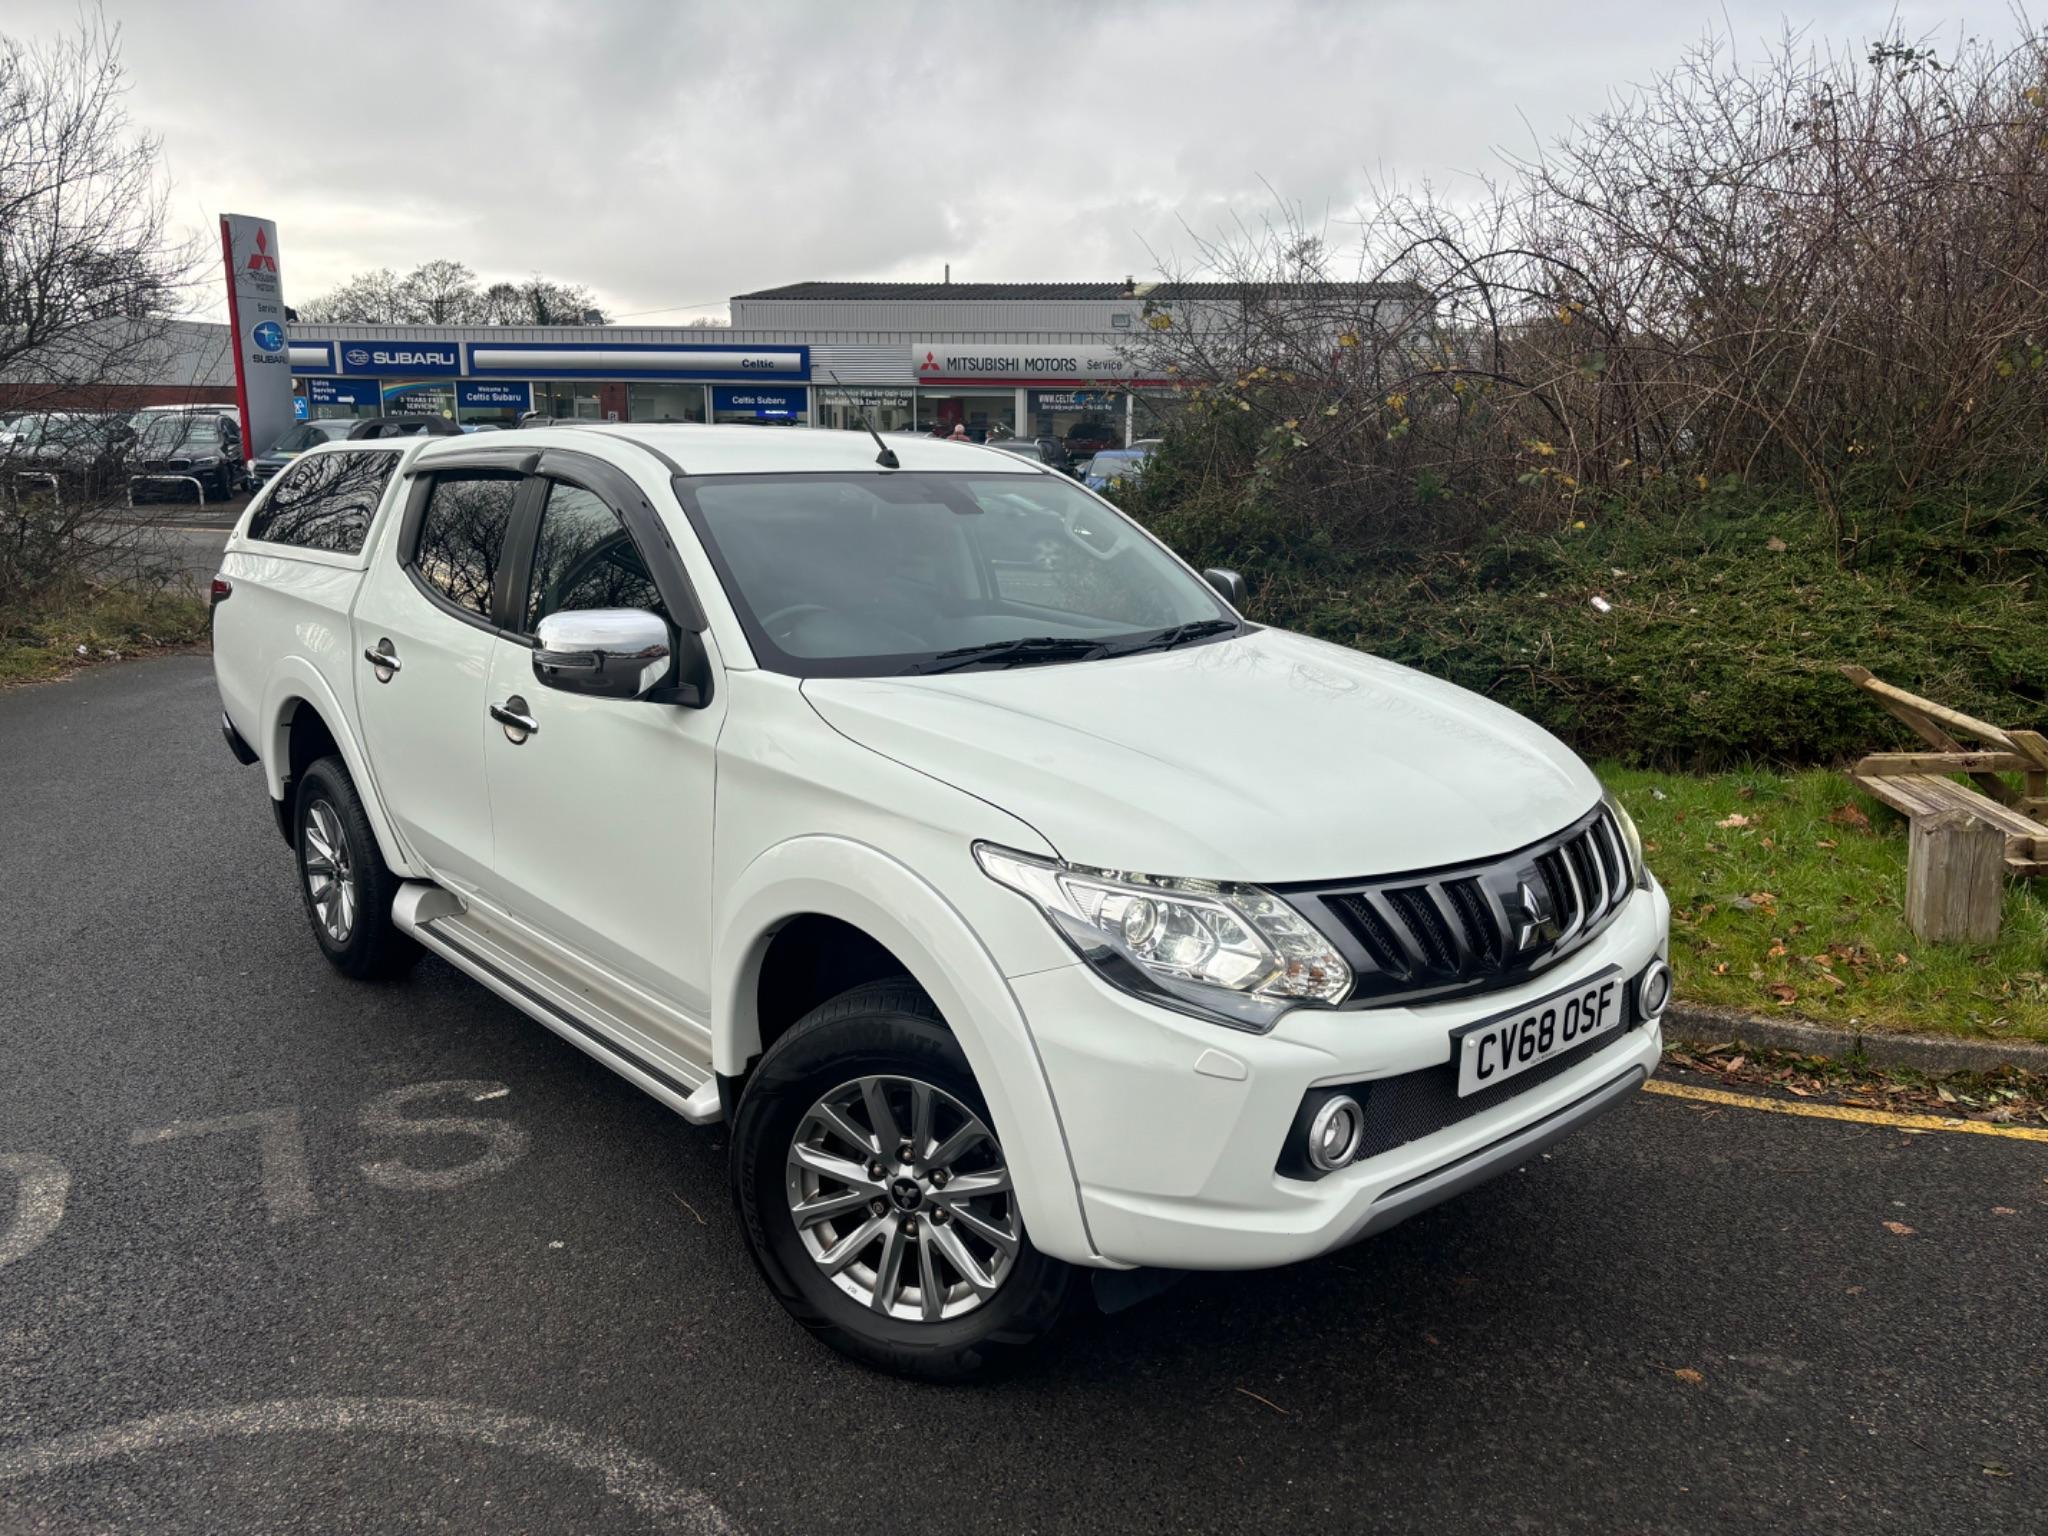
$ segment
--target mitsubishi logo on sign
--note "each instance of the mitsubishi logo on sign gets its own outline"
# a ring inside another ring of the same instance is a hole
[[[238,414],[242,420],[241,449],[247,457],[266,452],[294,423],[289,339],[282,289],[276,230],[272,221],[245,215],[220,215],[221,244],[231,333],[236,339],[234,356]]]
[[[912,358],[923,353],[913,372],[919,380],[934,382],[982,382],[1001,385],[1065,384],[1070,387],[1096,381],[1128,380],[1137,377],[1138,368],[1111,345],[1086,347],[1022,345],[989,346],[957,345],[937,341],[920,346],[913,342],[908,350]]]
[[[247,258],[246,266],[248,270],[277,274],[278,266],[275,256],[270,253],[267,231],[260,225],[256,229],[254,239],[255,249]]]

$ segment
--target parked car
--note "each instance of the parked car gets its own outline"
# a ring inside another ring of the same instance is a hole
[[[1123,443],[1123,432],[1105,419],[1088,419],[1071,426],[1064,436],[1063,445],[1070,458],[1086,457],[1106,448],[1120,447]]]
[[[1023,455],[896,437],[882,454],[861,434],[625,424],[322,445],[285,467],[241,516],[214,584],[213,653],[228,748],[260,769],[316,945],[348,977],[394,977],[431,951],[697,1125],[724,1122],[740,1229],[777,1301],[821,1339],[870,1364],[929,1377],[962,1376],[1043,1336],[1085,1288],[1115,1306],[1175,1271],[1275,1266],[1333,1251],[1512,1168],[1632,1095],[1659,1064],[1670,909],[1627,816],[1579,759],[1537,726],[1486,699],[1366,654],[1243,620],[1237,574],[1194,571],[1107,502]]]
[[[257,456],[250,464],[250,476],[259,484],[267,481],[287,464],[304,452],[327,443],[345,439],[355,424],[352,418],[310,420],[297,423],[267,451]]]
[[[130,437],[122,415],[92,412],[39,411],[13,417],[0,437],[0,465],[17,489],[41,485],[56,487],[60,495],[99,496],[117,482]]]
[[[1093,455],[1084,474],[1084,482],[1090,490],[1101,492],[1120,480],[1134,480],[1141,474],[1154,448],[1149,445],[1135,445],[1131,448],[1102,450]]]
[[[244,474],[240,424],[233,411],[216,406],[144,408],[130,415],[127,422],[134,435],[127,464],[131,497],[138,502],[149,499],[183,499],[194,485],[198,502],[229,499]]]
[[[1000,451],[1017,455],[1033,462],[1051,465],[1054,461],[1049,455],[1045,439],[999,438],[991,437],[984,446]]]

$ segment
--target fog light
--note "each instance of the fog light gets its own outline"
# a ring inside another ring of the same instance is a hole
[[[1655,960],[1645,971],[1638,984],[1638,1007],[1641,1018],[1646,1022],[1654,1022],[1662,1015],[1670,1003],[1673,989],[1673,976],[1670,967],[1661,960]]]
[[[1322,1172],[1333,1171],[1347,1164],[1357,1152],[1362,1135],[1363,1117],[1360,1105],[1348,1095],[1335,1095],[1324,1102],[1312,1117],[1308,1130],[1308,1154],[1310,1162]]]

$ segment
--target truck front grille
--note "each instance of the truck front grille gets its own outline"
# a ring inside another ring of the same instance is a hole
[[[1439,871],[1281,890],[1342,949],[1357,979],[1348,1007],[1466,995],[1514,985],[1581,947],[1605,927],[1629,895],[1633,882],[1621,833],[1604,804],[1559,834],[1501,858]]]

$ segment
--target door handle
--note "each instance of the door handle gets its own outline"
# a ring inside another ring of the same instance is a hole
[[[388,683],[393,675],[402,669],[402,664],[395,652],[391,641],[387,637],[379,640],[377,646],[366,648],[363,653],[364,659],[372,664],[379,682]]]
[[[488,707],[491,718],[503,726],[508,740],[515,744],[522,744],[530,736],[538,732],[540,723],[527,712],[528,706],[522,697],[514,695],[503,705],[492,704]]]

